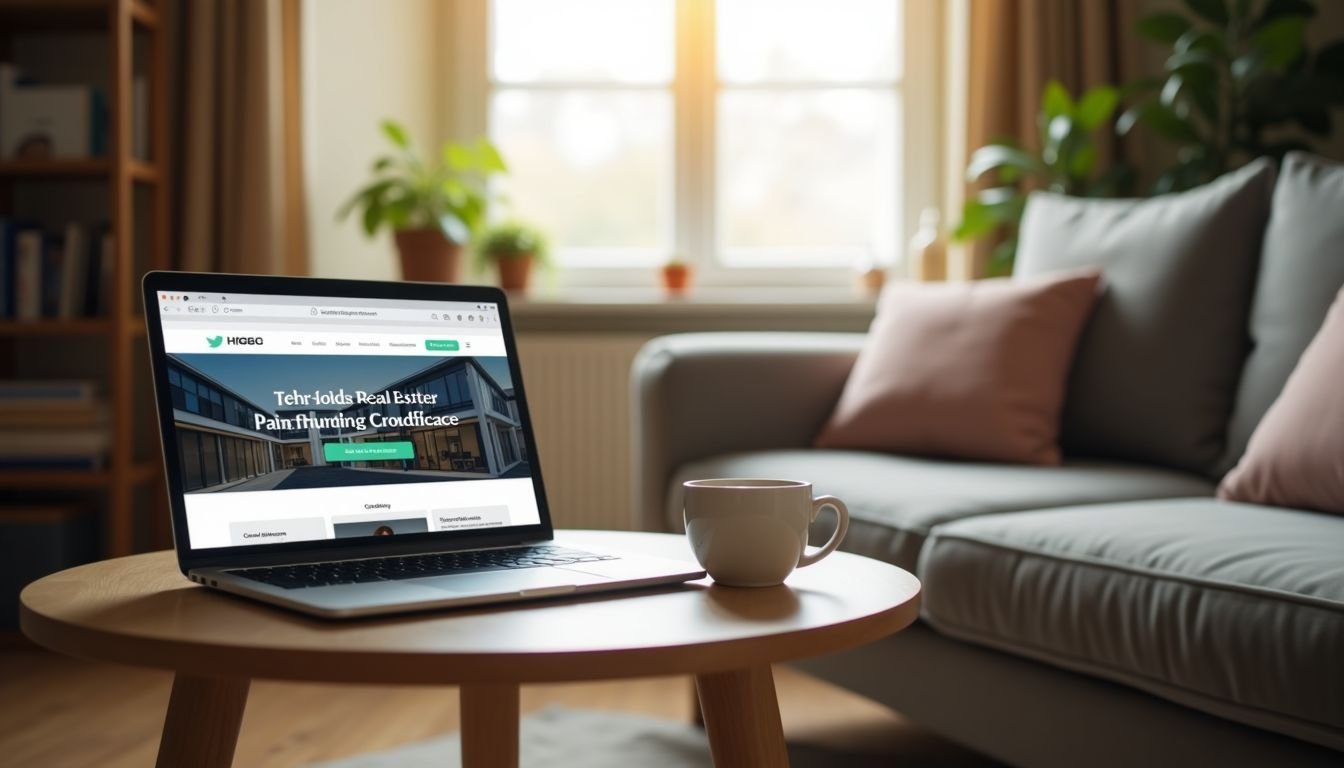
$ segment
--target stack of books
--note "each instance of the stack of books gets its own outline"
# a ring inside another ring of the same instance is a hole
[[[99,397],[96,382],[79,380],[63,381],[32,381],[14,380],[0,383],[0,469],[76,469],[97,470],[105,466],[110,440],[107,404]]]
[[[69,223],[59,235],[50,233],[33,223],[0,216],[0,318],[29,321],[41,319],[91,317],[106,314],[113,242],[108,226],[87,227],[78,223]]]

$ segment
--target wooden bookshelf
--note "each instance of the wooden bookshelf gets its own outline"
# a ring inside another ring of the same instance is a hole
[[[96,182],[106,184],[106,214],[112,239],[112,267],[107,281],[108,311],[105,317],[21,321],[0,319],[0,354],[22,355],[21,341],[28,338],[95,337],[106,349],[106,365],[90,369],[86,377],[100,379],[110,415],[110,448],[105,467],[97,470],[0,470],[0,492],[10,501],[23,502],[30,496],[66,491],[104,498],[106,511],[104,553],[113,556],[128,554],[136,547],[137,497],[152,504],[152,515],[167,515],[161,464],[157,453],[136,452],[137,445],[156,445],[158,440],[137,440],[136,430],[152,429],[157,425],[136,405],[150,386],[143,355],[144,323],[136,290],[142,270],[169,267],[169,168],[167,88],[168,46],[164,0],[0,0],[0,54],[7,56],[16,37],[33,33],[99,33],[107,36],[106,78],[109,134],[107,155],[88,159],[0,160],[0,210],[8,209],[16,186],[33,183]],[[138,158],[132,155],[132,82],[136,73],[146,77],[149,94],[149,158]],[[139,72],[134,69],[137,39],[146,55]],[[159,536],[168,527],[166,518],[153,526]],[[148,232],[136,232],[136,223],[148,220]],[[149,208],[148,217],[136,213],[137,202]],[[136,243],[143,245],[137,260]]]

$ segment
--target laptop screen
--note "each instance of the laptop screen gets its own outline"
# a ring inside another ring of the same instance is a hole
[[[177,454],[190,546],[197,549],[410,534],[462,532],[537,524],[541,520],[497,304],[483,303],[159,291],[157,295],[173,414],[166,449]]]

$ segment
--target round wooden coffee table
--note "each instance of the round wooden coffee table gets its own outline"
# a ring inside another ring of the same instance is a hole
[[[180,575],[172,552],[158,552],[95,563],[48,576],[28,586],[21,595],[21,627],[30,639],[54,651],[86,659],[174,670],[175,676],[158,757],[158,766],[226,766],[231,763],[251,678],[460,686],[463,765],[469,767],[518,765],[519,684],[687,674],[694,675],[715,763],[721,766],[783,766],[787,760],[770,664],[853,648],[899,631],[917,617],[920,585],[910,573],[878,561],[840,552],[793,574],[785,586],[755,589],[723,587],[706,580],[671,587],[590,597],[337,622],[318,620],[196,586]],[[558,538],[567,543],[692,559],[684,537],[669,534],[565,531]]]

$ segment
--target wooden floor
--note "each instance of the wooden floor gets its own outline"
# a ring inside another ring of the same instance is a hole
[[[30,766],[123,768],[153,765],[171,680],[169,673],[70,660],[33,649],[0,650],[0,766]],[[253,684],[235,760],[237,766],[294,766],[384,749],[457,730],[458,710],[455,689],[304,684],[261,681]],[[894,766],[989,766],[994,764],[920,730],[883,707],[784,667],[775,673],[785,732],[789,740],[838,746],[866,753],[892,756]],[[676,677],[632,681],[525,687],[521,696],[524,713],[553,705],[577,708],[614,710],[688,721],[692,714],[690,681]]]

